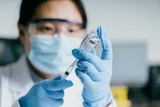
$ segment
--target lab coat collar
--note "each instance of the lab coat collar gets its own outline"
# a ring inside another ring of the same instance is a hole
[[[20,91],[29,90],[30,87],[33,86],[34,83],[32,79],[31,78],[29,71],[29,67],[27,63],[26,56],[24,55],[22,55],[20,59],[19,58],[18,62],[15,63],[11,68],[10,83],[11,83],[10,88],[10,90],[20,92]]]

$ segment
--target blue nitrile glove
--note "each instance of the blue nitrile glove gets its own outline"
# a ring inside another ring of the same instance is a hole
[[[19,99],[20,106],[23,107],[58,107],[63,104],[64,90],[65,89],[73,85],[73,83],[71,81],[67,80],[59,80],[61,79],[60,75],[59,77],[53,78],[55,79],[45,80],[34,85],[27,94],[23,97]]]
[[[102,47],[102,54],[100,59],[94,52],[89,52],[82,49],[74,49],[72,52],[75,57],[80,60],[77,63],[77,64],[79,68],[76,68],[76,74],[80,79],[84,86],[82,95],[84,100],[84,106],[87,107],[104,107],[110,102],[112,98],[110,90],[110,83],[112,72],[112,59],[113,59],[111,42],[108,37],[104,32],[102,28],[103,27],[98,27],[97,31],[98,33],[98,35],[101,41]]]

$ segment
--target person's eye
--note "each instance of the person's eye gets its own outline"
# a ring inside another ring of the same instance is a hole
[[[50,31],[53,29],[50,27],[42,26],[44,27],[40,27],[39,30],[43,32]]]
[[[69,29],[70,34],[71,33],[76,31],[72,29]]]
[[[70,34],[71,33],[77,32],[77,29],[73,28],[71,28],[68,30]]]

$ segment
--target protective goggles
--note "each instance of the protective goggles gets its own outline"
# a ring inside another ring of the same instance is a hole
[[[80,23],[71,21],[64,19],[54,19],[47,18],[43,19],[39,19],[30,21],[28,25],[28,30],[29,34],[36,35],[41,34],[54,35],[54,34],[62,32],[67,35],[71,35],[71,36],[76,34],[86,28],[86,24],[84,23]]]

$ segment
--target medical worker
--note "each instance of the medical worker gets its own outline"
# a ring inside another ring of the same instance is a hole
[[[18,20],[19,37],[25,48],[25,53],[17,62],[1,68],[0,73],[0,107],[67,107],[109,107],[113,101],[110,89],[110,81],[112,73],[112,50],[111,43],[109,39],[101,26],[97,28],[97,32],[101,42],[102,48],[102,54],[100,58],[94,52],[89,52],[82,49],[78,48],[80,43],[84,37],[85,32],[87,24],[87,19],[85,11],[83,6],[80,0],[22,0],[20,11],[19,22]],[[62,80],[60,75],[64,73],[67,68],[75,59],[78,58],[77,67],[71,74],[67,79]]]

